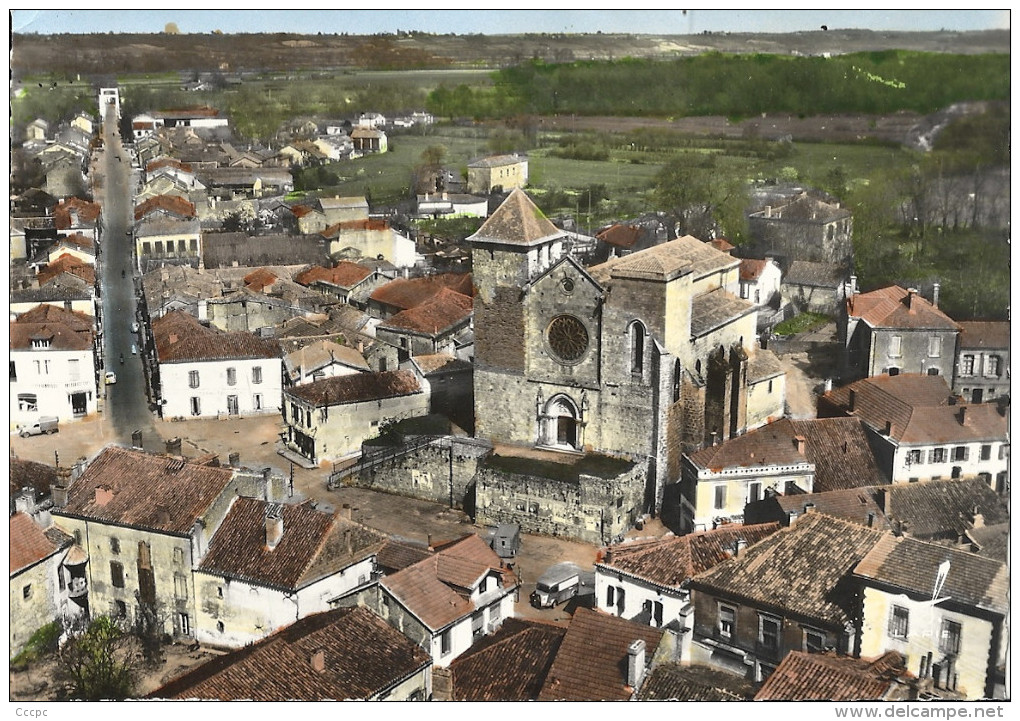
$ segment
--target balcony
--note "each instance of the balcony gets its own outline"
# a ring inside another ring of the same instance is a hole
[[[76,598],[80,598],[88,594],[88,588],[86,579],[82,577],[69,579],[68,588],[68,597],[73,599]]]

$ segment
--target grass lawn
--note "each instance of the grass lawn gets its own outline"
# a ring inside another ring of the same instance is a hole
[[[805,312],[780,323],[775,326],[773,331],[776,336],[788,336],[803,332],[813,330],[824,325],[832,320],[829,316],[810,312]]]

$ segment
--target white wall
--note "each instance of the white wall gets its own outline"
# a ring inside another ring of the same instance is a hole
[[[96,386],[94,362],[92,350],[63,351],[59,350],[11,350],[9,360],[15,364],[17,380],[10,382],[10,426],[12,431],[19,424],[33,423],[41,416],[56,416],[63,422],[71,422],[82,416],[74,416],[70,394],[81,392],[86,394],[85,415],[96,414],[98,391]],[[18,394],[31,393],[36,395],[36,411],[19,408]],[[72,378],[72,368],[77,364],[77,378]]]
[[[237,396],[238,415],[249,415],[279,412],[282,392],[282,360],[278,358],[261,358],[257,359],[233,359],[218,361],[198,361],[160,364],[160,394],[165,403],[163,410],[164,417],[215,417],[228,414],[228,396]],[[253,383],[253,370],[256,366],[262,369],[262,383]],[[192,415],[191,398],[199,398],[200,413],[196,416]],[[236,370],[236,385],[228,385],[228,367]],[[198,371],[198,388],[190,387],[190,371]],[[256,395],[261,396],[261,409],[256,407]]]

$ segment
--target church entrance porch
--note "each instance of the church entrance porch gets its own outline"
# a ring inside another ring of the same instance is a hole
[[[562,394],[552,397],[544,408],[540,408],[538,446],[549,449],[579,452],[583,450],[583,432],[584,424],[582,416],[582,409],[578,408],[570,398]]]

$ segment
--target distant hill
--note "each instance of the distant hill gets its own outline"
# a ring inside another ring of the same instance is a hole
[[[818,55],[898,49],[957,54],[1010,53],[1010,30],[963,32],[893,32],[861,30],[818,31],[781,34],[732,33],[708,33],[693,35],[553,34],[490,35],[440,35],[409,33],[364,36],[317,34],[162,34],[12,35],[11,69],[15,76],[38,72],[96,74],[169,72],[187,70],[287,70],[341,68],[345,67],[394,70],[454,67],[500,68],[535,59],[551,62],[637,58],[673,58],[707,52]]]

